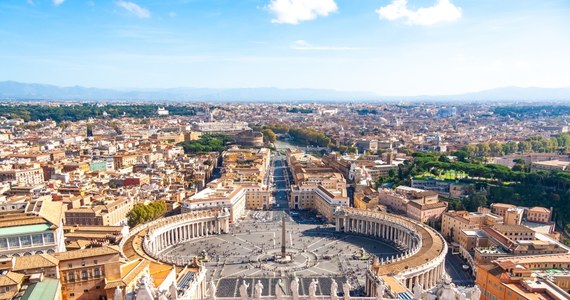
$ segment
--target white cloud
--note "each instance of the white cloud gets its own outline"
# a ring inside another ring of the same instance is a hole
[[[123,1],[121,0],[116,2],[117,5],[125,9],[139,18],[149,18],[151,14],[148,10],[144,8],[133,2]]]
[[[64,3],[65,0],[53,0],[53,4],[56,6],[58,6]]]
[[[267,7],[275,16],[272,20],[273,23],[286,24],[298,24],[299,22],[311,20],[315,19],[320,16],[326,16],[337,11],[338,9],[336,2],[333,0],[271,0]]]
[[[431,25],[443,22],[452,22],[461,18],[462,14],[462,9],[451,2],[451,0],[435,0],[437,1],[433,6],[414,9],[408,7],[408,0],[393,0],[391,4],[381,7],[376,11],[381,19],[392,20],[405,19],[407,24],[412,25]]]
[[[352,47],[338,46],[326,46],[314,45],[309,43],[304,40],[296,40],[289,48],[293,50],[308,51],[343,51],[356,50],[360,50],[361,48]]]

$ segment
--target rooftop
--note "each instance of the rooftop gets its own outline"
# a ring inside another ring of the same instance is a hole
[[[49,278],[44,278],[42,282],[40,282],[30,285],[26,290],[26,291],[20,300],[38,300],[55,299],[55,295],[58,293],[60,284],[57,279]]]
[[[27,234],[38,233],[48,231],[51,227],[51,225],[45,223],[43,224],[25,225],[0,228],[0,236],[5,236],[22,235]]]

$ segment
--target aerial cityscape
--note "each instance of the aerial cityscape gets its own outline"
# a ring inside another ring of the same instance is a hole
[[[242,0],[111,0],[9,0],[0,2],[0,252],[0,300],[467,300],[570,300],[570,40],[570,3],[563,0]]]

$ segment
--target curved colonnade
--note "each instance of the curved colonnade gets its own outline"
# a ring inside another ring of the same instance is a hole
[[[410,290],[420,283],[423,289],[430,289],[436,286],[437,281],[445,272],[444,264],[447,251],[447,244],[441,235],[436,231],[428,226],[408,218],[383,212],[376,212],[343,207],[335,211],[336,231],[361,234],[390,241],[407,250],[400,254],[385,260],[375,259],[367,274],[366,291],[369,296],[374,296],[376,284],[384,280],[384,276],[393,277]]]
[[[229,225],[230,213],[226,210],[216,211],[209,210],[205,211],[196,211],[164,218],[151,222],[143,229],[144,237],[142,241],[142,248],[147,255],[159,261],[180,266],[184,266],[190,263],[192,258],[172,257],[163,255],[163,252],[181,243],[197,238],[229,232]]]

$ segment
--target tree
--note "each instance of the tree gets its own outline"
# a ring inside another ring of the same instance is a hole
[[[191,141],[187,141],[177,144],[182,146],[186,154],[194,155],[209,152],[221,152],[227,149],[226,144],[232,141],[232,138],[226,135],[216,134],[202,135],[199,140]]]
[[[472,211],[472,212],[476,211],[480,207],[485,207],[487,204],[487,197],[485,192],[478,192],[476,193],[468,196],[467,200],[465,203],[465,207],[468,211]]]
[[[272,130],[268,128],[266,129],[264,129],[261,131],[263,135],[264,140],[271,143],[275,142],[277,139],[275,132]]]
[[[127,215],[128,221],[128,225],[131,227],[154,220],[155,220],[161,216],[166,212],[167,206],[164,201],[151,202],[151,203],[147,205],[141,204],[136,204],[133,208]]]
[[[504,153],[502,146],[498,143],[497,142],[493,142],[489,144],[489,146],[491,155],[495,157],[500,156],[502,156]]]
[[[88,125],[87,123],[86,130],[86,136],[88,137],[92,137],[93,135],[93,124],[89,123]]]
[[[528,141],[521,141],[523,142],[519,142],[518,147],[518,151],[523,153],[528,152],[532,150],[532,144]]]
[[[461,162],[468,162],[469,153],[467,151],[463,150],[458,150],[454,152],[453,151],[452,155],[457,157],[457,160]]]
[[[491,149],[488,142],[484,142],[482,143],[477,144],[477,155],[478,157],[483,159],[489,156]]]

